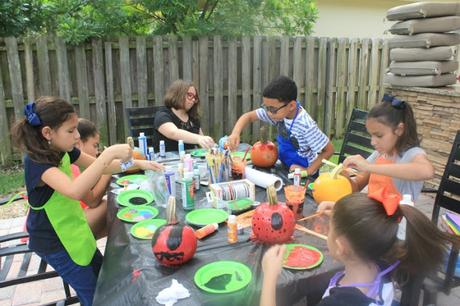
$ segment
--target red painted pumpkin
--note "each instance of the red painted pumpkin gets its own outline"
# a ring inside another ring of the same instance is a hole
[[[283,243],[289,241],[291,238],[295,228],[295,217],[292,211],[285,205],[278,203],[274,186],[269,186],[267,190],[269,201],[268,203],[263,203],[257,207],[252,218],[252,229],[257,241],[268,243]]]
[[[167,212],[168,224],[162,226],[156,230],[154,235],[152,238],[152,250],[155,257],[160,263],[166,266],[176,266],[181,265],[189,261],[195,254],[197,245],[197,241],[193,230],[190,226],[178,224],[175,214],[176,204],[175,197],[170,196],[168,203]]]
[[[273,166],[276,162],[278,158],[278,150],[276,145],[272,142],[267,140],[266,135],[266,127],[262,126],[260,130],[260,141],[256,142],[252,147],[251,152],[251,158],[253,165],[258,167],[269,168]]]

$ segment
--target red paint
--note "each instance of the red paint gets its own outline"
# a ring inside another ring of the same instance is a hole
[[[289,241],[291,238],[295,228],[295,218],[293,212],[285,205],[279,204],[270,205],[269,203],[265,203],[258,206],[252,218],[252,228],[257,241],[268,243],[283,243]]]
[[[309,267],[313,265],[319,261],[321,257],[320,253],[314,250],[309,249],[301,246],[295,246],[291,251],[285,261],[284,264],[291,267],[297,267],[301,268],[305,267]]]

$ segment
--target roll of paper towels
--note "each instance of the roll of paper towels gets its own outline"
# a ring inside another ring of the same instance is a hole
[[[256,185],[263,188],[266,188],[271,185],[274,185],[276,190],[278,191],[282,188],[283,184],[282,180],[278,176],[260,171],[254,169],[250,167],[245,167],[245,173],[246,179],[247,179]]]

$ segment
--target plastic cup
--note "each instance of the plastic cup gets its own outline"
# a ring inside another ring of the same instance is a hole
[[[232,169],[231,171],[232,175],[232,179],[235,180],[243,179],[244,177],[244,173],[246,165],[246,161],[241,157],[237,156],[233,157],[232,158]]]
[[[286,204],[294,213],[297,219],[302,217],[304,201],[305,199],[305,187],[301,186],[293,185],[289,185],[284,188],[286,203]]]

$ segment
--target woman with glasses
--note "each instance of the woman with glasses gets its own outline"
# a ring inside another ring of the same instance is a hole
[[[322,163],[322,159],[327,159],[333,154],[334,150],[333,146],[326,135],[320,130],[315,122],[297,100],[297,86],[293,80],[285,76],[279,76],[273,80],[264,88],[263,95],[263,103],[260,108],[246,113],[241,116],[236,123],[232,132],[228,139],[228,143],[231,149],[236,148],[240,141],[240,134],[246,125],[257,120],[260,120],[277,127],[278,132],[277,139],[279,158],[290,171],[299,168],[307,171],[309,175],[316,177],[320,168]]]
[[[166,151],[178,151],[178,141],[183,139],[185,149],[193,149],[198,145],[204,148],[210,148],[214,145],[214,141],[211,137],[203,135],[200,125],[200,120],[198,111],[199,105],[199,99],[197,90],[193,83],[182,80],[175,80],[169,87],[166,92],[164,99],[164,105],[155,115],[153,141],[156,150],[159,148],[159,144],[162,139],[165,143]]]

